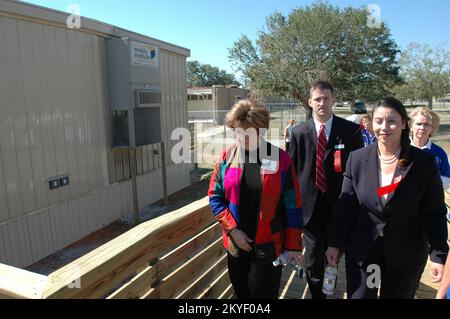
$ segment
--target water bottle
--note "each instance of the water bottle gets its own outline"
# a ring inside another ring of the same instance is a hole
[[[284,252],[276,258],[273,262],[273,265],[276,266],[286,266],[288,263],[292,261],[292,260],[289,256],[287,252]]]
[[[280,266],[278,265],[284,266],[288,266],[295,267],[297,272],[297,278],[301,279],[302,277],[303,279],[303,270],[302,266],[297,265],[294,259],[290,257],[288,252],[284,252],[276,258],[273,262],[274,267],[275,266]]]
[[[337,266],[327,265],[326,269],[325,270],[323,284],[322,291],[325,295],[330,296],[334,294],[335,286],[336,286],[337,272]]]

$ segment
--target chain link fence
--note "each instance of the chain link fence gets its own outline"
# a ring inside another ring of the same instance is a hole
[[[204,168],[212,168],[223,150],[234,142],[234,132],[224,124],[224,119],[226,114],[229,110],[206,110],[202,111],[188,111],[189,128],[191,133],[191,148],[193,151],[193,160],[195,167]],[[284,148],[284,143],[283,134],[284,128],[288,125],[288,121],[293,119],[297,125],[306,120],[306,114],[303,108],[297,103],[266,103],[269,110],[271,119],[269,129],[265,138],[275,145]]]

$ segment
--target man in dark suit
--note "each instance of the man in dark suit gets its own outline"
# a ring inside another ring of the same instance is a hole
[[[332,85],[324,81],[317,81],[311,86],[309,104],[312,109],[313,117],[304,123],[294,128],[292,132],[290,149],[289,153],[295,166],[300,184],[302,199],[304,226],[304,232],[303,239],[306,251],[304,261],[309,288],[313,299],[324,299],[326,295],[322,294],[322,286],[326,261],[325,256],[333,215],[333,210],[341,191],[344,169],[350,152],[364,146],[361,134],[358,125],[333,115],[332,108],[336,100]]]

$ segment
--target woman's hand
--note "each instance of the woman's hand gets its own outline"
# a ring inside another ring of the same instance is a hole
[[[325,254],[327,261],[328,264],[333,266],[337,266],[339,262],[340,255],[339,254],[339,249],[334,247],[328,247],[328,248]]]
[[[436,295],[436,299],[446,299],[447,291],[449,288],[450,290],[450,285],[446,284],[448,285],[441,285]]]
[[[431,265],[431,273],[432,281],[433,283],[440,282],[442,278],[444,270],[444,265],[432,262]]]
[[[249,253],[252,249],[250,245],[248,244],[254,242],[241,230],[236,228],[232,230],[230,235],[237,246],[241,249]]]
[[[289,257],[293,259],[296,263],[300,267],[303,260],[303,256],[301,251],[293,251],[287,250],[286,252],[288,253]]]

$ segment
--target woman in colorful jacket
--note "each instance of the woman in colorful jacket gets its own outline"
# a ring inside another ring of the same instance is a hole
[[[295,171],[288,153],[262,139],[269,126],[270,114],[264,105],[254,100],[246,99],[236,103],[226,117],[226,125],[234,129],[236,143],[223,152],[218,163],[216,163],[208,192],[211,209],[215,217],[222,226],[223,232],[223,242],[228,254],[228,266],[229,276],[237,298],[258,298],[273,299],[277,298],[281,280],[282,266],[273,266],[273,261],[284,252],[299,266],[302,260],[302,248],[301,239],[302,216],[300,190]]]

